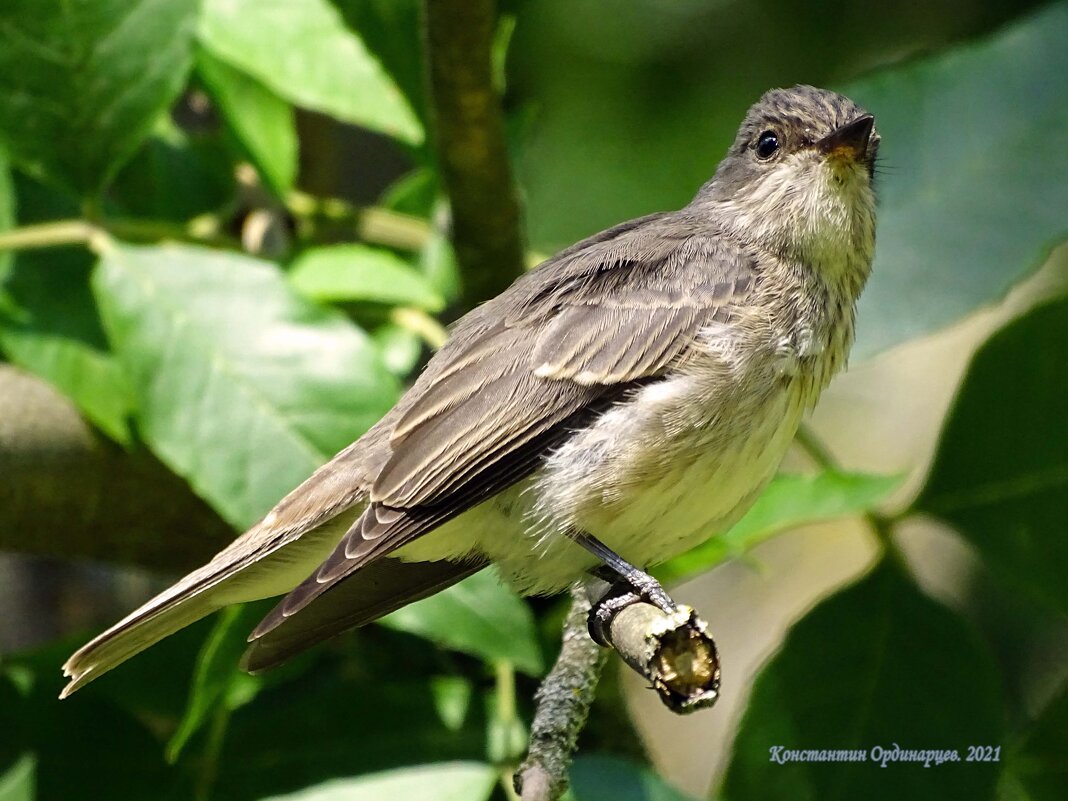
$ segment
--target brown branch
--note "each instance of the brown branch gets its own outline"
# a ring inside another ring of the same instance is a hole
[[[712,706],[718,698],[720,681],[720,665],[715,642],[707,632],[707,625],[691,608],[681,605],[670,615],[650,603],[636,601],[613,611],[608,619],[598,624],[598,635],[617,651],[626,664],[645,678],[658,693],[662,702],[675,713],[683,714]]]
[[[531,727],[528,757],[515,773],[514,786],[522,801],[557,801],[568,786],[568,770],[578,737],[586,721],[608,651],[598,646],[588,635],[586,622],[590,607],[588,589],[578,584],[573,591],[573,603],[564,626],[561,651],[555,664],[540,686],[536,696],[537,708]]]
[[[71,402],[45,382],[8,364],[0,364],[0,505],[0,550],[124,563],[175,573],[200,564],[234,537],[234,532],[180,479],[145,451],[128,452],[101,437],[83,420]]]
[[[468,308],[501,292],[521,274],[524,264],[519,203],[506,148],[501,101],[493,82],[491,53],[496,17],[494,0],[424,0],[424,18],[435,148],[452,212],[452,237],[464,281],[464,300]]]

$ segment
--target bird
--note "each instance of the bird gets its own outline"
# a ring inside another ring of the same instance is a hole
[[[263,519],[211,559],[76,651],[64,665],[66,696],[158,641],[225,605],[283,596],[252,632],[241,666],[254,672],[273,667],[314,644],[422,599],[494,563],[505,581],[527,596],[559,593],[591,574],[607,578],[666,609],[674,604],[646,569],[727,530],[749,508],[775,473],[804,415],[845,362],[854,337],[855,305],[871,270],[875,246],[875,167],[880,139],[871,114],[841,94],[805,85],[767,91],[747,112],[722,162],[686,207],[626,221],[572,245],[520,277],[505,291],[466,314],[389,413],[280,501]]]

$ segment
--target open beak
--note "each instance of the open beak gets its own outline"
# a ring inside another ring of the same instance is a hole
[[[816,148],[824,154],[844,157],[853,161],[860,161],[866,156],[874,123],[874,117],[870,114],[866,114],[840,127],[816,142]]]

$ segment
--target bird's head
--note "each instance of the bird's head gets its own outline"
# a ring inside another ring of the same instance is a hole
[[[712,180],[702,190],[695,202],[713,204],[719,220],[738,234],[763,247],[832,270],[846,257],[869,267],[874,250],[875,204],[873,181],[879,142],[872,115],[841,94],[808,86],[769,90],[748,112],[731,147]]]

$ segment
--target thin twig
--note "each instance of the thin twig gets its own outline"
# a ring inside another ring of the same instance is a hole
[[[196,218],[187,224],[156,220],[122,219],[94,222],[84,219],[67,219],[23,226],[0,232],[0,251],[28,250],[75,245],[92,246],[94,241],[103,236],[114,236],[121,239],[140,241],[174,240],[230,247],[238,246],[236,240],[208,230],[202,218]]]

